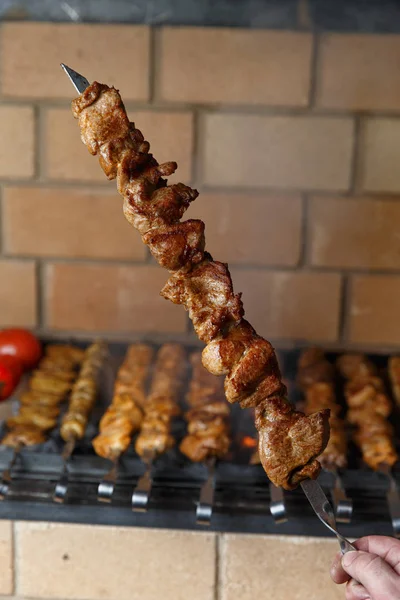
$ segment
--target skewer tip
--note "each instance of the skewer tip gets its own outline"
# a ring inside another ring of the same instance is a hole
[[[86,78],[63,63],[59,63],[61,67],[67,75],[74,86],[78,93],[82,93],[90,84]]]

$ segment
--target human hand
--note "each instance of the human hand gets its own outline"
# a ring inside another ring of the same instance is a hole
[[[349,552],[342,556],[339,552],[331,566],[331,576],[334,582],[338,584],[346,583],[345,596],[347,600],[400,600],[400,541],[389,537],[379,536],[368,536],[358,540],[354,545],[358,552]]]

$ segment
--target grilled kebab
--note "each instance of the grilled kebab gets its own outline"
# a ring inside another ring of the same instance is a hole
[[[212,457],[221,458],[228,453],[231,442],[229,431],[229,424],[230,408],[224,400],[224,389],[222,380],[213,376],[203,367],[201,359],[201,352],[191,354],[192,375],[187,396],[187,403],[190,407],[185,416],[188,423],[188,433],[183,439],[180,445],[181,452],[194,462],[201,462]]]
[[[98,384],[98,375],[107,353],[107,348],[103,342],[95,342],[88,347],[85,353],[79,375],[72,388],[69,400],[69,406],[67,411],[62,420],[60,431],[61,437],[66,441],[82,439],[85,433],[89,417],[96,400]]]
[[[389,377],[390,379],[393,392],[393,395],[397,405],[400,407],[400,356],[394,356],[389,359],[388,368]]]
[[[239,402],[242,407],[255,407],[260,456],[264,468],[272,483],[292,490],[304,479],[317,477],[321,467],[317,460],[329,440],[329,409],[308,416],[296,411],[289,402],[272,345],[257,334],[251,325],[243,318],[244,312],[240,294],[235,294],[227,265],[214,260],[205,250],[204,222],[194,219],[180,221],[186,209],[198,195],[197,191],[181,183],[168,186],[164,178],[169,176],[178,168],[175,162],[158,163],[149,151],[150,147],[140,131],[129,121],[121,97],[116,89],[94,82],[72,104],[73,115],[79,120],[82,140],[91,154],[99,156],[100,164],[109,180],[117,178],[118,190],[124,199],[123,209],[126,218],[140,233],[155,259],[171,274],[161,293],[163,297],[184,306],[188,311],[198,337],[207,344],[202,355],[203,366],[215,375],[225,375],[225,395],[229,402]]]
[[[330,439],[319,460],[322,466],[327,469],[345,468],[347,464],[347,441],[344,422],[340,417],[341,406],[336,402],[333,365],[327,360],[323,351],[318,348],[310,348],[302,352],[298,365],[297,381],[304,394],[306,414],[311,414],[321,409],[330,409]]]
[[[377,469],[383,464],[391,466],[397,462],[398,458],[394,445],[393,434],[393,429],[387,418],[390,414],[392,409],[390,400],[385,392],[384,384],[373,364],[363,354],[350,354],[339,357],[337,362],[340,372],[346,380],[345,395],[348,407],[347,418],[350,423],[355,426],[354,440],[360,449],[365,463],[373,469]]]
[[[142,457],[160,455],[174,446],[175,442],[171,432],[172,419],[181,413],[178,402],[186,366],[186,357],[182,346],[175,344],[164,344],[158,351],[149,393],[144,405],[144,416],[141,424],[140,431],[135,443],[135,450]]]
[[[127,450],[131,442],[132,433],[139,430],[143,417],[145,398],[145,387],[153,355],[153,351],[150,346],[143,344],[134,344],[129,347],[125,356],[123,363],[119,369],[114,388],[113,400],[100,421],[99,428],[100,434],[94,438],[92,444],[96,453],[102,457],[113,460]]]
[[[45,348],[45,354],[29,381],[28,390],[21,394],[18,414],[7,419],[6,426],[8,431],[0,444],[13,447],[28,446],[43,443],[46,439],[46,433],[56,426],[61,404],[70,390],[77,375],[77,368],[83,359],[84,351],[69,345],[50,345]]]

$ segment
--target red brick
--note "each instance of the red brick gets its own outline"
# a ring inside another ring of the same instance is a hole
[[[353,121],[346,117],[289,116],[269,116],[234,114],[208,114],[205,118],[202,135],[204,143],[204,183],[214,186],[267,187],[280,187],[288,189],[345,190],[349,187],[353,140]]]
[[[364,276],[353,276],[351,288],[350,323],[350,341],[361,344],[387,345],[400,346],[400,322],[398,316],[398,308],[400,304],[400,276],[393,276],[368,275]]]
[[[338,334],[341,287],[341,278],[339,274],[299,272],[275,272],[258,269],[241,270],[233,268],[232,273],[235,292],[243,292],[243,299],[246,317],[261,335],[273,339],[286,339],[325,342],[336,341]]]
[[[36,98],[62,98],[71,99],[77,94],[67,77],[58,65],[63,62],[89,79],[116,86],[121,92],[125,100],[147,100],[149,95],[149,50],[150,44],[149,29],[144,26],[125,25],[38,23],[3,23],[1,34],[1,57],[2,91],[5,96]]]
[[[213,103],[236,104],[257,104],[291,106],[307,106],[309,93],[312,44],[312,37],[309,33],[257,30],[247,30],[223,28],[204,28],[183,27],[179,28],[164,28],[161,32],[161,42],[158,91],[163,100],[200,104]]]
[[[110,194],[81,189],[33,187],[10,187],[5,189],[3,197],[4,249],[9,254],[16,255],[104,258],[143,260],[147,254],[139,234],[128,224],[123,215],[121,198],[115,193]]]
[[[400,75],[398,66],[400,61],[400,35],[334,34],[322,35],[320,46],[320,64],[319,69],[320,77],[317,94],[317,103],[320,107],[350,110],[400,110]]]
[[[160,267],[148,265],[138,266],[109,265],[101,264],[55,263],[47,266],[47,295],[46,299],[47,313],[47,324],[54,329],[93,331],[113,331],[121,333],[144,332],[170,332],[181,333],[186,331],[186,314],[182,307],[174,305],[161,297],[159,293],[168,276]]]
[[[187,212],[190,218],[200,218],[206,223],[206,244],[209,251],[216,259],[235,264],[272,265],[282,265],[295,266],[299,260],[301,244],[301,198],[297,195],[289,196],[240,194],[202,193]]]
[[[379,199],[373,200],[365,198],[335,198],[321,197],[312,199],[310,209],[309,222],[312,264],[318,266],[346,268],[385,269],[400,269],[400,239],[398,231],[398,224],[400,220],[400,203],[392,200]]]
[[[33,261],[0,260],[0,280],[2,284],[0,287],[0,326],[11,326],[34,327],[36,324],[36,284],[35,265]]]

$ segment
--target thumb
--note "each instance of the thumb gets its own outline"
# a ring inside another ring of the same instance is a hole
[[[395,600],[399,598],[400,590],[400,578],[386,562],[379,556],[365,552],[359,551],[352,551],[345,554],[342,559],[342,567],[353,579],[365,587],[370,595],[376,600]]]

